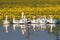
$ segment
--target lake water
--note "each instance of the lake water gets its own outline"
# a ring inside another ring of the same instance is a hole
[[[28,25],[22,25],[25,27],[21,27],[23,26],[19,24],[11,24],[3,25],[1,22],[0,25],[0,40],[56,40],[57,38],[56,33],[58,32],[56,32],[58,26],[59,29],[58,25],[59,27],[60,25],[50,24],[45,25],[47,24],[40,24],[40,27],[36,27],[36,28],[32,26]]]

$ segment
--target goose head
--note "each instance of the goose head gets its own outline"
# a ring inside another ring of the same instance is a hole
[[[22,12],[22,19],[24,16],[24,12]]]

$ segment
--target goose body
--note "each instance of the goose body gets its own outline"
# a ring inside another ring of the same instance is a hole
[[[46,24],[47,22],[47,21],[46,17],[43,17],[40,21],[41,24]]]
[[[22,24],[20,26],[21,28],[22,29],[27,27],[25,25],[26,21],[22,19],[18,22]]]
[[[49,19],[47,19],[48,24],[49,23],[55,24],[56,22],[56,20],[53,20],[52,16],[51,15]]]
[[[19,20],[16,20],[14,16],[13,20],[13,24],[15,24],[19,23]]]
[[[6,17],[4,21],[3,20],[3,24],[9,24],[9,22],[7,18],[8,18],[7,14]]]
[[[37,18],[36,21],[36,26],[39,27],[40,27],[40,18]]]
[[[19,23],[26,23],[27,22],[27,18],[23,17],[25,18],[20,19]]]

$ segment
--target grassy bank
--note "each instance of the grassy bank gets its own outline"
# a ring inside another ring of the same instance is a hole
[[[31,18],[31,20],[33,16],[36,15],[40,15],[41,16],[46,15],[46,17],[49,17],[49,15],[53,15],[54,19],[60,19],[60,0],[29,0],[31,1],[27,0],[0,0],[0,20],[3,20],[7,14],[9,18],[7,19],[12,19],[14,16],[18,19],[22,18],[21,17],[21,13],[24,12],[26,16]]]
[[[33,16],[36,15],[34,16],[40,15],[41,16],[46,15],[46,17],[49,17],[49,15],[53,15],[54,19],[60,19],[60,10],[59,12],[60,8],[58,7],[46,7],[42,8],[36,7],[37,8],[32,7],[34,8],[29,7],[26,7],[22,8],[6,8],[0,9],[0,19],[4,18],[7,14],[9,17],[9,18],[13,18],[14,16],[18,19],[21,18],[21,13],[24,12],[26,16],[32,18],[32,16]]]

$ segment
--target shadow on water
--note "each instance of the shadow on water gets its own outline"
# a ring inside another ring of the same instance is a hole
[[[15,24],[11,24],[3,25],[0,23],[1,28],[0,29],[0,39],[2,40],[9,40],[7,39],[12,40],[21,40],[19,39],[24,40],[59,40],[59,34],[60,30],[59,32],[60,28],[60,25],[58,24],[37,24],[34,26],[30,25],[32,24],[26,25]],[[37,27],[37,25],[38,25],[38,26]],[[51,34],[52,34],[52,35],[51,36]],[[54,34],[54,35],[53,36],[53,34]],[[4,38],[5,39],[3,39],[3,38]]]

